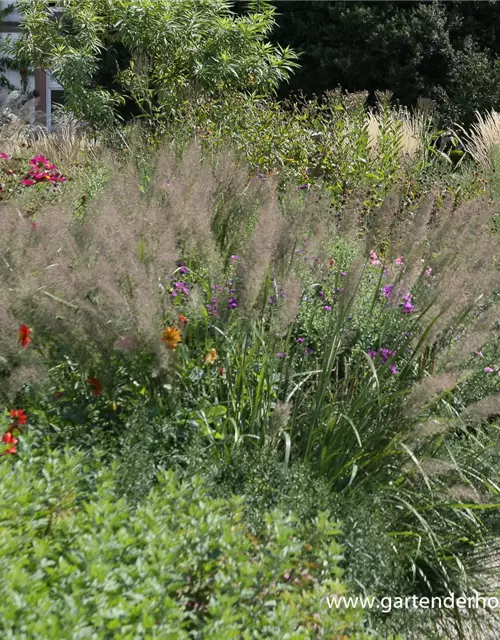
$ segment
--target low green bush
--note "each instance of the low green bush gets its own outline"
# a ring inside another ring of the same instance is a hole
[[[180,483],[171,472],[160,474],[157,486],[137,508],[118,495],[113,468],[100,467],[98,456],[90,466],[80,454],[30,450],[28,455],[0,459],[0,635],[4,640],[106,639],[228,638],[364,638],[359,610],[332,611],[327,607],[326,596],[345,594],[338,565],[341,551],[336,540],[339,528],[324,513],[307,525],[274,510],[265,514],[258,538],[245,525],[243,500],[233,497],[228,500],[209,498],[199,477]]]

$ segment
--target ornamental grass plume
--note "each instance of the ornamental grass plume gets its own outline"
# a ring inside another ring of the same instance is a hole
[[[418,415],[426,405],[432,402],[440,394],[446,391],[454,389],[460,380],[468,376],[466,372],[454,372],[452,373],[444,373],[437,375],[430,375],[419,382],[413,385],[412,389],[404,408],[405,413],[408,417]]]
[[[283,298],[278,313],[274,327],[278,334],[282,334],[287,331],[288,327],[293,324],[299,311],[300,304],[302,293],[302,285],[300,277],[294,273],[290,273],[283,286]]]
[[[464,146],[466,150],[478,164],[488,168],[492,167],[492,150],[500,145],[500,113],[492,110],[484,115],[478,111],[474,112],[477,118],[477,122],[473,123],[469,132],[464,132]]]
[[[476,402],[469,405],[461,414],[461,418],[477,422],[481,422],[495,417],[500,418],[500,395],[495,395],[487,396]]]
[[[241,294],[242,302],[249,311],[254,307],[263,289],[264,283],[272,262],[275,257],[280,238],[285,228],[285,222],[280,212],[276,193],[269,189],[269,201],[260,209],[257,220],[245,251],[236,271],[237,278],[241,283],[242,290]]]

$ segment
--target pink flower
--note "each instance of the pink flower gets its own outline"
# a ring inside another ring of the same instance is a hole
[[[374,252],[373,251],[370,255],[370,264],[373,265],[380,265],[381,263],[376,253]]]
[[[496,371],[491,367],[488,366],[484,368],[484,372],[489,373],[493,373]]]
[[[10,159],[11,156],[9,154],[2,152],[0,152],[0,159],[4,159],[6,160]]]
[[[432,273],[432,271],[433,271],[431,267],[428,267],[425,272],[425,276],[428,277],[430,277]]]
[[[399,256],[401,257],[396,258],[394,263],[396,264],[394,265],[399,265],[403,264],[403,260],[404,260],[403,256]]]
[[[29,164],[36,167],[41,164],[41,165],[50,164],[48,160],[45,156],[41,155],[36,155],[38,156],[35,156],[29,160]]]
[[[31,186],[35,184],[35,181],[31,179],[25,178],[24,177],[21,181],[21,184],[26,187]]]
[[[482,351],[475,351],[474,353],[477,357],[481,357],[481,358],[485,356],[483,355]]]

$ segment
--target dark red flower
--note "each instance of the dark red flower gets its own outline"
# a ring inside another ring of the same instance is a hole
[[[96,379],[92,378],[88,378],[88,382],[91,387],[92,387],[92,391],[94,396],[100,396],[102,393],[102,386],[100,382]]]
[[[26,348],[31,341],[29,337],[30,333],[31,335],[32,330],[28,328],[24,323],[20,328],[19,331],[18,336],[18,340],[21,344],[23,348]]]

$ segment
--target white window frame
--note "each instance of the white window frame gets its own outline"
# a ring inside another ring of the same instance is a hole
[[[46,72],[46,125],[48,130],[51,130],[52,124],[52,91],[60,91],[64,88],[53,78],[49,72]]]

